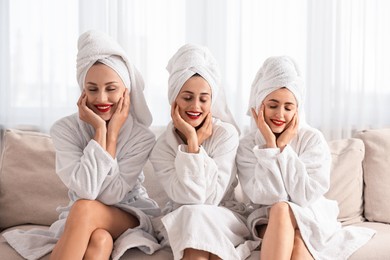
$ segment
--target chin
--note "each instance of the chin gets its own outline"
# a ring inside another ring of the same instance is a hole
[[[112,115],[100,115],[101,118],[105,121],[109,121],[112,117]]]
[[[280,134],[286,129],[272,129],[272,132],[276,134]]]
[[[200,124],[201,123],[188,122],[192,127],[197,128]]]

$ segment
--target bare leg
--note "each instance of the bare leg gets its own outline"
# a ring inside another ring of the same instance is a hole
[[[78,200],[72,207],[68,216],[63,233],[56,245],[51,255],[51,259],[82,259],[87,251],[88,245],[93,232],[98,229],[104,229],[110,234],[113,240],[114,240],[127,229],[139,225],[138,219],[130,214],[112,206],[108,206],[98,201],[84,200]]]
[[[83,260],[108,260],[110,257],[113,247],[113,240],[111,234],[107,231],[103,229],[96,229],[92,234],[85,254]]]
[[[295,230],[297,225],[293,214],[288,204],[284,202],[280,202],[275,204],[271,207],[269,217],[269,221],[265,231],[261,247],[261,259],[290,259],[293,251]],[[260,232],[264,230],[260,230]]]
[[[216,256],[206,251],[199,250],[191,248],[188,248],[184,250],[184,253],[183,260],[202,260],[217,259],[221,259]]]
[[[302,238],[300,231],[297,228],[296,230],[294,240],[294,245],[291,259],[304,260],[312,260],[314,259],[307,248]]]
[[[184,253],[183,260],[208,260],[209,258],[209,252],[204,251],[191,248],[188,248],[184,250]]]

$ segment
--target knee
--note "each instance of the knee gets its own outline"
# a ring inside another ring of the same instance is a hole
[[[279,219],[283,220],[290,216],[290,207],[288,203],[284,202],[279,202],[271,206],[269,214],[270,216],[268,217],[275,219]]]
[[[101,204],[99,201],[89,200],[77,200],[72,206],[70,210],[69,214],[67,218],[67,222],[73,222],[73,221],[79,224],[80,225],[85,225],[90,223],[92,218],[96,216],[97,215],[93,213],[96,212],[96,208]]]
[[[83,258],[84,260],[97,259],[109,259],[111,253],[113,249],[113,239],[111,235],[107,230],[103,229],[95,229],[91,234],[87,249]]]
[[[112,248],[113,244],[113,239],[111,235],[107,230],[103,229],[96,229],[92,234],[90,238],[90,241],[89,246],[93,247],[94,248]]]

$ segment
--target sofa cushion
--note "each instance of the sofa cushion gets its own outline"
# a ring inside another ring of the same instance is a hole
[[[366,152],[363,163],[365,187],[364,193],[365,207],[364,205],[365,217],[370,221],[375,221],[379,222],[390,223],[390,145],[390,128],[386,129],[368,130],[358,132],[355,136],[363,140]]]
[[[390,242],[390,225],[380,223],[370,222],[364,222],[353,226],[356,226],[373,229],[376,233],[369,241],[356,251],[347,259],[350,260],[363,260],[361,259],[370,260],[368,259],[375,260],[384,260],[389,259],[390,253],[389,240]]]
[[[339,205],[339,210],[340,210],[338,218],[344,225],[361,222],[363,221],[363,176],[362,161],[364,157],[364,145],[362,141],[358,139],[350,138],[348,139],[335,140],[328,142],[332,157],[331,176],[331,185],[326,197],[337,201]]]
[[[51,138],[45,134],[31,131],[11,130],[5,130],[3,138],[3,151],[0,164],[0,230],[13,226],[21,224],[28,224],[49,225],[59,218],[56,209],[59,205],[67,205],[68,201],[67,190],[55,172],[55,153]]]

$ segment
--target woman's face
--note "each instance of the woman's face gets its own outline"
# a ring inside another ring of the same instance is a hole
[[[279,133],[283,132],[286,127],[290,122],[297,111],[297,102],[292,92],[286,88],[281,88],[274,91],[267,96],[266,97],[263,102],[264,106],[264,115],[265,121],[269,126],[274,133]]]
[[[204,120],[210,111],[211,105],[211,89],[207,81],[203,77],[199,76],[193,76],[187,80],[181,89],[175,101],[179,109],[179,113],[183,120],[190,124],[191,126],[196,127],[200,125]]]
[[[99,63],[92,66],[88,71],[86,75],[85,80],[84,88],[87,98],[87,106],[92,110],[104,120],[106,121],[110,120],[112,116],[116,109],[117,104],[121,96],[122,97],[125,90],[125,86],[118,74],[114,70],[107,66]]]

